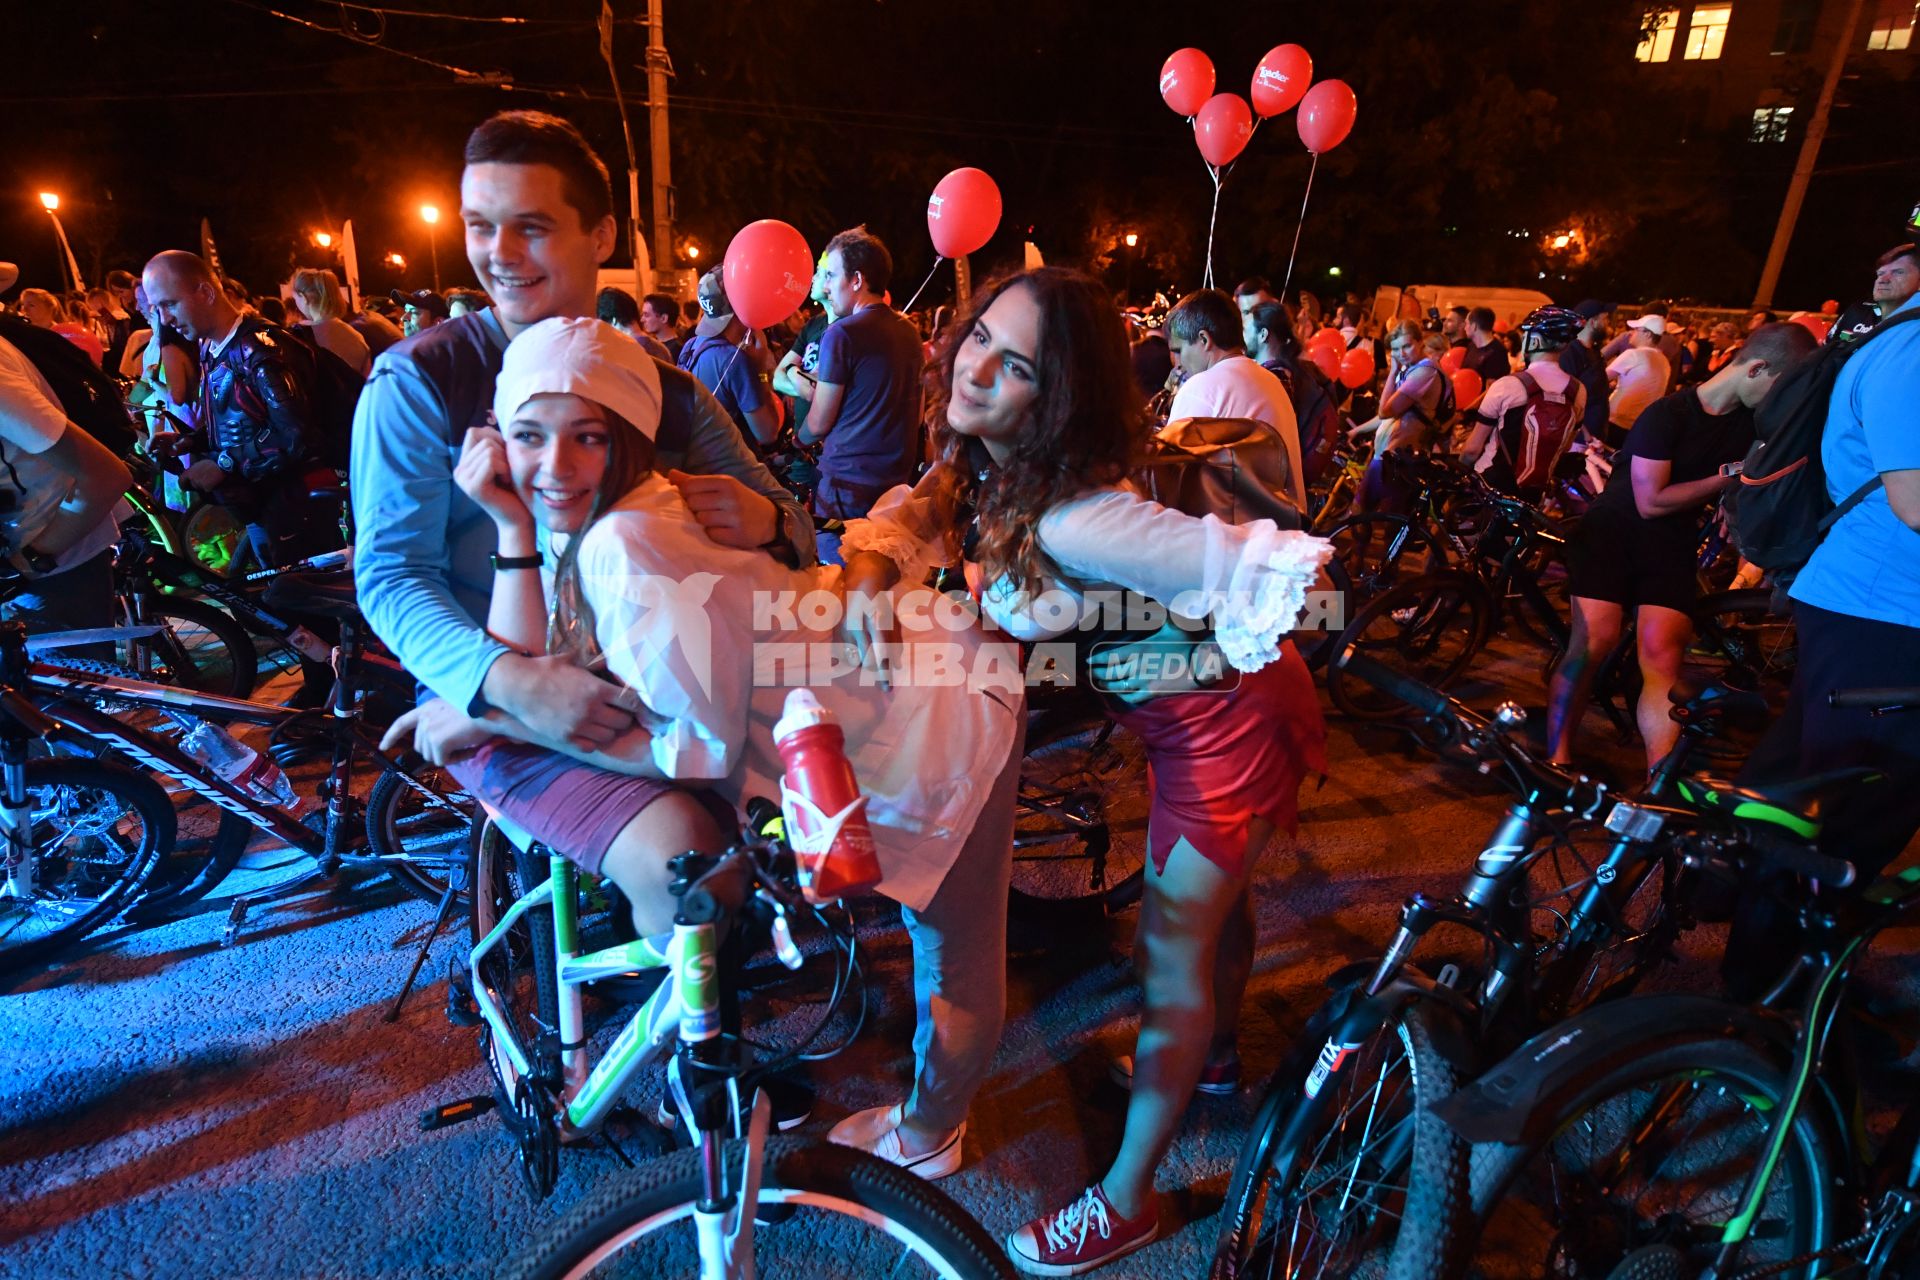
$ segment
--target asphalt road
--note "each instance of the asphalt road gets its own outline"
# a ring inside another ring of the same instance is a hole
[[[79,954],[0,993],[0,1276],[480,1277],[618,1166],[604,1152],[566,1152],[560,1185],[547,1203],[532,1203],[511,1167],[512,1148],[494,1118],[426,1135],[415,1124],[422,1109],[487,1090],[475,1032],[444,1017],[445,966],[466,926],[438,946],[424,985],[394,1024],[382,1019],[431,911],[388,883],[368,879],[258,911],[234,948],[220,946],[223,899],[164,927],[106,933]],[[1383,946],[1400,900],[1416,889],[1451,892],[1503,804],[1490,784],[1335,719],[1330,778],[1304,794],[1301,836],[1269,851],[1255,885],[1261,943],[1241,1039],[1250,1078],[1262,1077],[1318,1002],[1328,973]],[[1019,928],[1009,969],[1012,1015],[990,1079],[974,1108],[965,1170],[941,1184],[997,1235],[1064,1201],[1104,1168],[1117,1143],[1126,1099],[1106,1078],[1109,1057],[1129,1050],[1136,1001],[1126,961],[1131,912],[1104,924]],[[1165,1238],[1101,1276],[1200,1276],[1220,1203],[1256,1093],[1199,1101],[1160,1174]],[[899,1097],[910,1060],[910,963],[904,935],[881,918],[868,930],[873,1018],[853,1049],[819,1069],[818,1130],[848,1111]],[[1465,692],[1483,706],[1504,692],[1537,706],[1538,657],[1502,646],[1487,681]],[[1908,995],[1920,933],[1888,933],[1868,966],[1883,986]],[[1678,981],[1701,981],[1717,939],[1706,931],[1691,938]],[[1635,762],[1595,728],[1601,756],[1627,776]],[[287,853],[256,848],[253,863],[283,863]],[[659,1085],[649,1081],[635,1100],[650,1107]]]

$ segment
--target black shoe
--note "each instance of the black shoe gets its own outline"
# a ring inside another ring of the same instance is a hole
[[[763,1079],[760,1086],[769,1096],[773,1127],[780,1132],[789,1131],[806,1122],[811,1116],[815,1100],[815,1091],[805,1080],[789,1076],[776,1076]],[[677,1131],[680,1125],[676,1099],[670,1090],[659,1104],[655,1118],[662,1127]]]

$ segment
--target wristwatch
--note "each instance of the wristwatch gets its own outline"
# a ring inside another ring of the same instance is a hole
[[[761,549],[788,568],[799,568],[799,555],[792,532],[793,508],[776,502],[776,526],[774,534],[767,542],[762,544]]]
[[[538,552],[522,556],[502,556],[495,552],[490,557],[492,565],[496,572],[503,570],[534,569],[540,568],[543,562],[542,557]]]

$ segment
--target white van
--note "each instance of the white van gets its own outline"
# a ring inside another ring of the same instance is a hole
[[[1553,300],[1538,290],[1477,285],[1414,284],[1400,287],[1382,286],[1377,289],[1371,314],[1384,327],[1389,327],[1399,318],[1402,295],[1408,291],[1416,296],[1422,323],[1426,322],[1430,309],[1437,309],[1443,315],[1453,306],[1486,307],[1494,312],[1496,320],[1514,326],[1535,309],[1553,304]]]

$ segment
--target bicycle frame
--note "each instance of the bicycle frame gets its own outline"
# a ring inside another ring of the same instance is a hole
[[[514,902],[468,956],[474,1002],[499,1052],[505,1053],[521,1076],[535,1076],[535,1067],[496,992],[485,981],[480,961],[503,944],[509,931],[534,908],[551,905],[558,990],[557,1031],[562,1072],[558,1099],[561,1123],[575,1136],[598,1130],[630,1081],[644,1068],[673,1052],[697,1066],[721,1036],[720,946],[714,922],[686,922],[677,914],[665,953],[644,938],[581,955],[577,911],[579,871],[563,856],[549,854],[547,880]],[[740,1176],[729,1191],[722,1159],[728,1119],[712,1101],[693,1102],[677,1069],[668,1076],[683,1122],[703,1153],[704,1195],[694,1211],[702,1280],[754,1280],[753,1208],[758,1202],[761,1164],[772,1115],[763,1091],[743,1117],[735,1081],[729,1079],[726,1103],[734,1130],[746,1139]],[[667,978],[635,1013],[600,1060],[589,1067],[581,987],[590,980],[663,967]],[[789,968],[798,968],[802,957],[776,928],[776,953]]]
[[[344,853],[342,837],[350,818],[348,809],[353,758],[364,751],[384,770],[409,776],[354,719],[357,713],[343,702],[348,693],[345,680],[338,680],[327,714],[337,726],[350,721],[335,740],[324,829],[318,832],[306,826],[292,810],[265,803],[216,775],[164,737],[130,725],[84,700],[99,697],[164,713],[175,713],[220,723],[251,723],[277,730],[313,712],[56,666],[33,664],[28,683],[34,690],[56,695],[44,712],[68,732],[58,735],[87,748],[102,742],[308,855],[334,865],[379,865],[389,859]],[[437,800],[429,789],[417,787],[421,794]]]
[[[1760,1212],[1769,1187],[1790,1139],[1794,1122],[1808,1103],[1809,1092],[1818,1080],[1826,1043],[1844,998],[1851,966],[1879,931],[1920,905],[1920,868],[1909,868],[1870,887],[1861,900],[1866,919],[1855,924],[1850,934],[1830,914],[1822,917],[1816,927],[1816,940],[1804,950],[1790,971],[1762,1001],[1762,1006],[1778,1010],[1784,994],[1801,976],[1808,979],[1808,994],[1795,1019],[1797,1029],[1788,1076],[1792,1088],[1770,1130],[1764,1154],[1751,1173],[1735,1214],[1725,1223],[1717,1256],[1701,1280],[1720,1276],[1734,1266]],[[1849,1172],[1849,1182],[1857,1182],[1858,1161]],[[1836,939],[1840,943],[1835,950],[1825,944]]]
[[[578,1134],[596,1129],[635,1074],[670,1050],[672,1033],[681,1029],[671,1023],[649,1034],[647,1030],[683,989],[701,991],[711,986],[718,959],[712,925],[674,927],[673,939],[664,953],[644,938],[583,955],[579,950],[577,868],[563,856],[549,855],[549,879],[517,900],[468,955],[474,999],[500,1050],[524,1076],[536,1070],[496,993],[485,982],[481,969],[482,958],[502,945],[509,931],[532,909],[551,904],[558,984],[558,1023],[563,1077],[560,1097],[566,1125]],[[596,979],[665,967],[669,975],[622,1030],[606,1054],[589,1068],[584,1032],[582,984]]]

